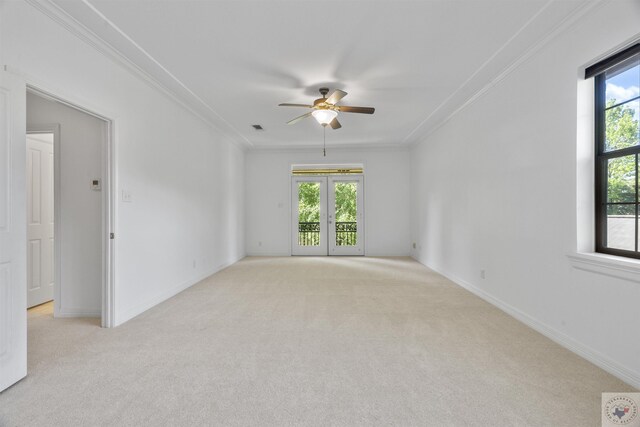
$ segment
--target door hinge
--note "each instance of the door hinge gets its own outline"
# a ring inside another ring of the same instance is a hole
[[[114,233],[110,233],[110,239],[114,239],[115,238],[115,234]]]

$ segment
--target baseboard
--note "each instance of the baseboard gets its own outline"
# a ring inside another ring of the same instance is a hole
[[[383,258],[388,257],[392,258],[405,257],[411,257],[411,254],[408,252],[397,252],[371,251],[367,251],[364,255],[368,257],[381,257]]]
[[[584,344],[534,318],[531,316],[493,296],[472,284],[453,275],[433,267],[420,261],[414,257],[414,259],[434,271],[442,275],[448,279],[479,297],[538,332],[560,345],[578,355],[635,388],[640,390],[640,373],[633,371]]]
[[[73,308],[69,309],[61,309],[56,312],[54,309],[54,317],[57,318],[101,318],[101,313],[100,309],[94,310],[76,309]]]
[[[247,252],[247,256],[250,257],[286,257],[291,256],[291,252]]]
[[[253,257],[286,257],[291,256],[291,253],[287,252],[248,252],[246,256]],[[400,252],[396,253],[382,252],[376,252],[370,253],[368,252],[363,255],[369,257],[409,257],[412,255],[409,253],[404,253]],[[322,254],[318,256],[323,256]]]
[[[212,275],[237,262],[244,257],[244,255],[232,261],[221,264],[197,277],[186,281],[132,308],[122,313],[116,313],[114,325],[117,326],[121,325],[151,308],[167,300],[203,280]]]

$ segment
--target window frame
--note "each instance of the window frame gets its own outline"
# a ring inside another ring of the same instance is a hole
[[[625,66],[627,61],[637,56],[640,58],[640,42],[593,65],[585,70],[585,78],[594,77],[594,101],[595,124],[594,128],[595,168],[595,177],[594,181],[595,187],[595,252],[631,258],[640,259],[639,234],[640,199],[639,194],[639,178],[640,144],[635,146],[607,152],[606,147],[606,73]],[[633,205],[635,209],[634,234],[634,251],[607,247],[607,207],[612,204],[607,201],[608,181],[607,167],[609,159],[620,158],[630,155],[635,155],[635,200],[631,202],[619,202],[619,204]],[[619,104],[620,105],[631,102],[640,98],[636,97]]]

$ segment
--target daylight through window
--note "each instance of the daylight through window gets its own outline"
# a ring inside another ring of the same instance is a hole
[[[595,121],[596,159],[595,163],[596,237],[596,251],[617,255],[640,258],[639,243],[639,221],[640,207],[638,177],[640,154],[640,45],[636,45],[587,69],[586,77],[595,77]]]

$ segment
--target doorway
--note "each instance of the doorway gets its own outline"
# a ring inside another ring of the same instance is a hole
[[[318,176],[292,177],[292,255],[364,255],[364,205],[363,201],[364,179],[363,175],[332,175],[330,176]]]
[[[28,90],[26,100],[27,144],[26,148],[27,244],[27,308],[53,301],[53,317],[90,317],[101,318],[105,326],[104,305],[104,280],[108,259],[105,242],[109,197],[107,154],[109,125],[107,121],[73,105],[34,90]]]

